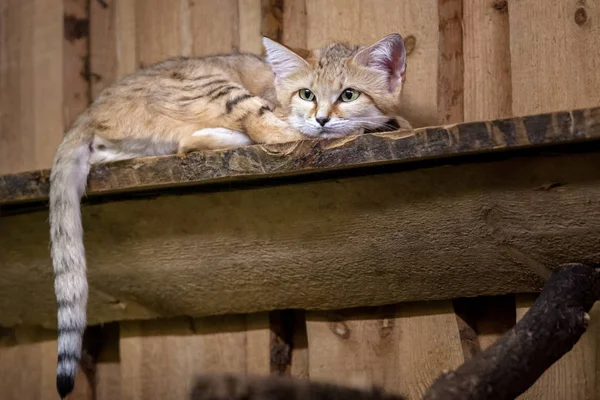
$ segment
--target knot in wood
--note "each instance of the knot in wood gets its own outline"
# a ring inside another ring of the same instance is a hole
[[[404,42],[405,42],[406,55],[408,56],[409,55],[413,52],[416,45],[416,37],[412,35],[406,37]]]
[[[330,324],[330,329],[334,334],[342,339],[348,339],[350,336],[350,330],[344,321],[332,321]]]
[[[581,7],[576,10],[574,17],[575,23],[579,26],[580,26],[584,25],[587,21],[587,13],[585,9],[586,8]]]
[[[492,6],[496,11],[503,12],[507,12],[508,8],[508,4],[506,0],[498,0],[493,3]]]

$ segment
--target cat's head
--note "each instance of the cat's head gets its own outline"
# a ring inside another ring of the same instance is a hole
[[[292,126],[307,136],[316,137],[340,137],[355,133],[363,129],[376,129],[384,126],[392,117],[399,115],[400,97],[406,70],[406,53],[403,38],[398,34],[392,34],[367,47],[351,47],[341,44],[333,44],[321,49],[309,52],[294,51],[267,38],[263,39],[267,59],[275,75],[275,86],[279,103]]]

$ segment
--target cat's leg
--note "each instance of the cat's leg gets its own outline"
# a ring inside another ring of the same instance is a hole
[[[279,143],[297,141],[307,139],[301,133],[295,130],[286,122],[279,118],[266,106],[261,106],[257,111],[248,113],[244,118],[243,123],[243,130],[254,142],[267,144],[272,143]]]
[[[183,138],[179,143],[178,152],[183,153],[200,150],[218,150],[245,146],[253,144],[253,141],[244,133],[230,129],[224,128],[206,128],[194,132],[194,133],[189,136]]]

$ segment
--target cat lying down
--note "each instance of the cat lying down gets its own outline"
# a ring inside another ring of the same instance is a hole
[[[164,155],[206,149],[224,149],[258,143],[278,143],[313,138],[341,137],[366,131],[393,130],[399,126],[410,127],[400,116],[400,97],[406,72],[406,54],[403,38],[393,33],[368,47],[351,47],[341,44],[333,44],[314,51],[293,51],[265,37],[266,59],[249,54],[170,59],[127,76],[103,91],[88,109],[77,118],[65,136],[56,153],[50,179],[50,216],[51,254],[55,277],[55,291],[58,308],[58,351],[57,388],[62,398],[72,391],[81,355],[82,336],[85,328],[88,290],[83,232],[80,211],[80,199],[84,192],[90,165],[139,157]]]

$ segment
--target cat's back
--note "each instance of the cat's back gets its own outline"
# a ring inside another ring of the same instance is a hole
[[[203,57],[179,57],[167,59],[139,70],[121,79],[101,92],[96,101],[101,103],[110,98],[131,99],[137,97],[143,97],[153,94],[198,90],[211,84],[216,81],[223,83],[230,81],[240,84],[247,88],[252,94],[260,96],[264,91],[272,89],[274,76],[268,63],[262,58],[253,54],[239,53],[239,54],[207,56]]]
[[[122,78],[101,92],[83,117],[93,127],[101,126],[103,130],[94,132],[106,138],[118,139],[145,136],[149,132],[160,135],[167,132],[177,132],[183,127],[187,130],[192,129],[188,119],[196,117],[198,129],[202,127],[203,120],[215,120],[223,112],[221,104],[212,100],[220,91],[229,88],[243,88],[253,95],[261,97],[272,103],[276,102],[273,73],[269,65],[261,57],[250,54],[232,54],[200,57],[181,57],[168,59],[142,69]]]

